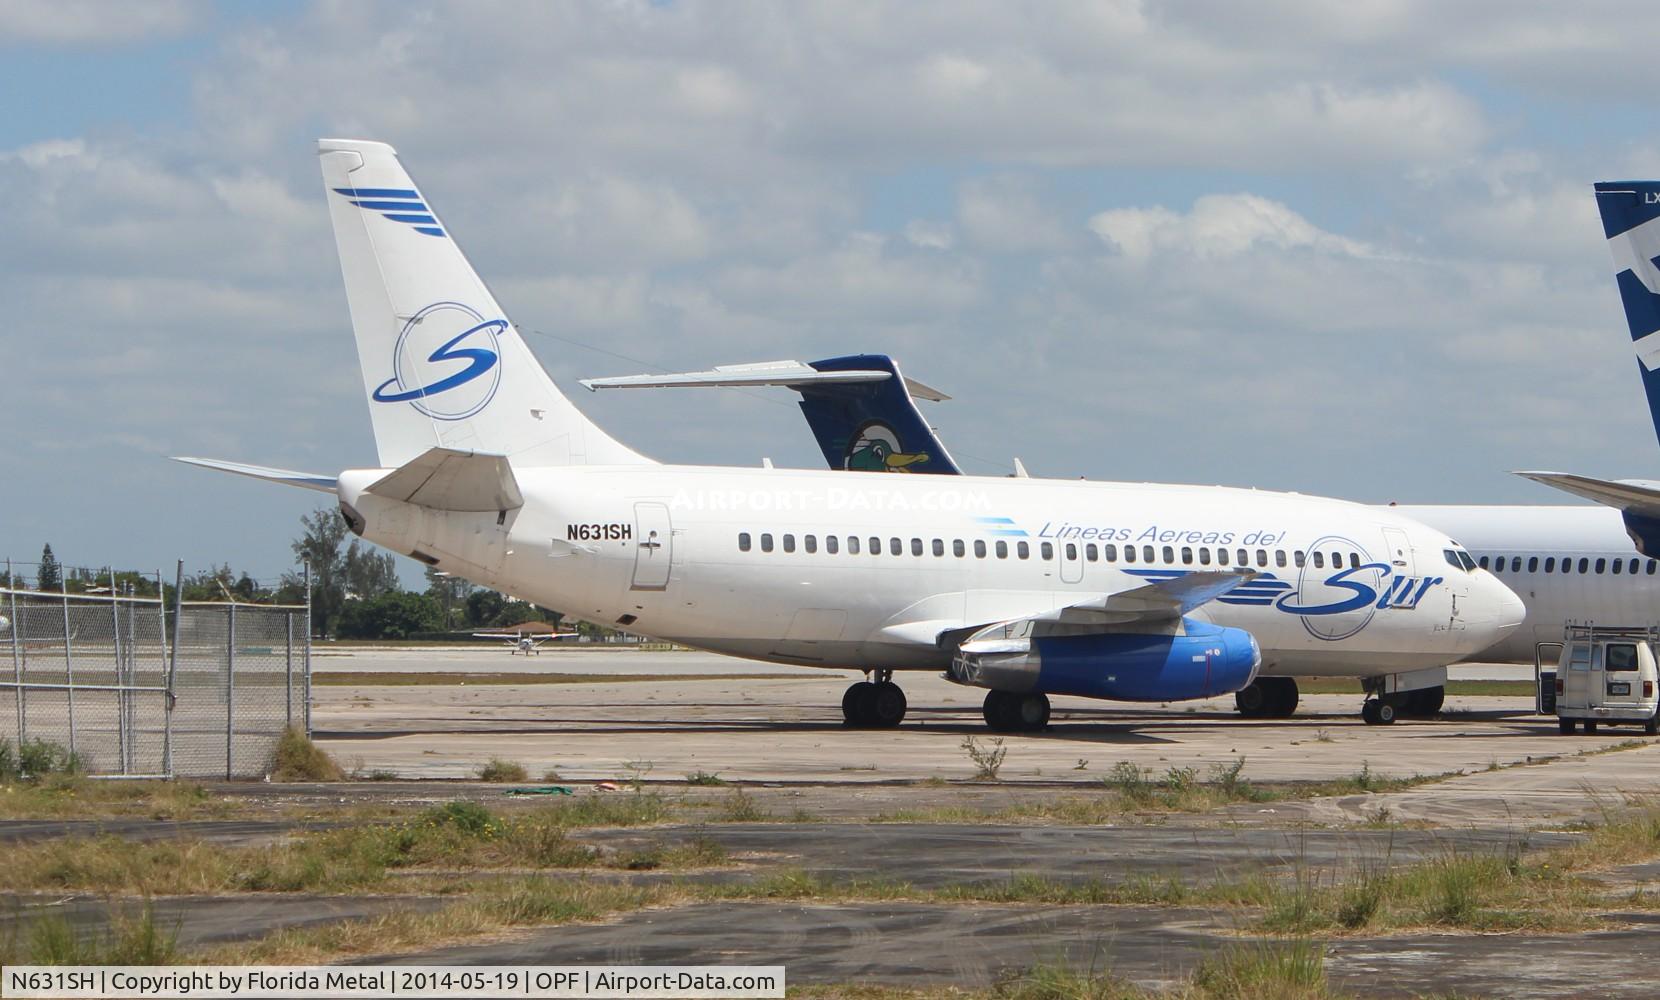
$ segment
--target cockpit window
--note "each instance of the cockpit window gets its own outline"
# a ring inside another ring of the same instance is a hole
[[[1468,553],[1461,549],[1446,549],[1443,554],[1447,563],[1455,568],[1461,569],[1467,572],[1476,569],[1476,562]]]

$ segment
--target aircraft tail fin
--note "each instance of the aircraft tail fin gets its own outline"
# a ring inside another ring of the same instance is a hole
[[[893,372],[893,379],[848,383],[811,383],[793,386],[803,397],[799,405],[831,469],[961,475],[960,469],[920,412],[913,397],[945,398],[942,393],[903,377],[895,361],[884,355],[857,355],[810,362],[810,367],[820,372],[878,370]]]
[[[1618,287],[1656,432],[1660,438],[1660,269],[1655,260],[1660,257],[1660,180],[1595,183],[1596,199],[1614,265]]]
[[[451,234],[388,145],[373,141],[320,139],[319,156],[381,466],[400,468],[432,448],[500,454],[521,466],[649,463],[600,429],[560,393],[467,260]]]

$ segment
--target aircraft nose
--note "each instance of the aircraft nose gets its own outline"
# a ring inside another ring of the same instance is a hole
[[[1527,609],[1521,598],[1501,581],[1489,574],[1484,574],[1487,578],[1486,583],[1497,608],[1492,625],[1496,632],[1506,632],[1521,625],[1526,618]]]

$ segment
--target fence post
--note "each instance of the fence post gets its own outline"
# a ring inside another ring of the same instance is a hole
[[[304,636],[303,659],[304,681],[304,725],[306,737],[310,738],[312,734],[312,674],[311,657],[312,613],[313,601],[309,560],[303,562],[303,572],[305,587]]]
[[[60,578],[66,667],[66,688],[68,715],[68,737],[69,751],[72,756],[76,753],[76,738],[74,684],[71,633],[71,619],[67,591],[67,576]]]
[[[285,626],[285,728],[291,727],[293,722],[293,708],[292,704],[293,686],[293,614],[291,610],[284,613]]]
[[[234,718],[234,671],[236,655],[236,605],[233,601],[228,607],[228,630],[225,689],[226,695],[226,779],[230,780],[233,776]]]
[[[14,679],[17,685],[15,696],[17,720],[17,738],[20,749],[26,737],[26,717],[22,649],[20,637],[23,626],[17,610],[17,580],[13,577],[11,560],[7,558],[6,563],[6,577],[10,610],[12,658],[14,669]]]
[[[182,558],[176,564],[174,615],[170,648],[166,650],[164,705],[164,771],[169,777],[173,777],[172,716],[176,700],[175,689],[176,665],[181,633],[182,613]],[[166,626],[165,594],[160,585],[160,573],[158,569],[158,603],[162,609],[163,635],[163,645],[167,647]]]
[[[110,604],[112,612],[112,645],[114,664],[115,701],[117,718],[118,764],[122,775],[130,774],[128,766],[128,742],[126,704],[127,692],[123,690],[122,643],[120,617],[120,602],[112,567],[106,567],[109,584]]]

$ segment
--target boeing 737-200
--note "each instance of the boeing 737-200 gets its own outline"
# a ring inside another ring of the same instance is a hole
[[[1391,674],[1446,664],[1494,644],[1521,623],[1522,602],[1444,533],[1387,508],[1252,489],[976,477],[852,476],[832,471],[665,465],[641,456],[595,425],[558,392],[389,145],[324,139],[319,154],[380,462],[330,477],[200,459],[185,461],[304,488],[333,490],[353,531],[393,551],[578,618],[712,651],[783,663],[863,670],[874,679],[852,684],[842,702],[849,725],[896,726],[906,713],[897,671],[942,670],[955,682],[985,688],[984,718],[997,730],[1028,730],[1048,724],[1050,694],[1155,702],[1208,697],[1245,689],[1260,672],[1316,665]]]

